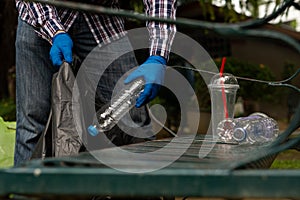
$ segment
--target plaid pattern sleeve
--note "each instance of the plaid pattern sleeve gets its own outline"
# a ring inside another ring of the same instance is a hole
[[[55,33],[59,30],[64,30],[64,26],[61,23],[58,16],[56,9],[52,6],[47,5],[43,5],[39,3],[25,2],[20,0],[16,0],[16,6],[20,14],[21,19],[22,19],[35,27],[39,28],[41,32],[47,39],[51,41],[50,38],[52,38]]]
[[[176,26],[172,24],[161,23],[157,22],[149,21],[147,23],[147,27],[149,31],[150,37],[150,55],[159,55],[164,57],[168,59],[169,54],[173,40],[175,36],[176,30]],[[171,19],[175,19],[176,13],[176,0],[144,0],[145,8],[146,15],[156,17]]]

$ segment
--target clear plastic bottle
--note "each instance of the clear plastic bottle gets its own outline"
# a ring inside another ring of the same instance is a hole
[[[218,124],[217,130],[218,134],[220,140],[225,142],[244,143],[248,143],[252,144],[257,143],[263,143],[272,141],[279,135],[279,130],[277,122],[273,119],[262,113],[253,113],[252,115],[245,117],[236,118],[230,119],[226,119],[222,121]]]
[[[117,95],[112,98],[112,100],[96,113],[96,122],[88,127],[88,131],[90,135],[95,136],[99,134],[99,132],[109,131],[109,130],[113,128],[124,115],[135,105],[136,101],[136,99],[142,91],[143,90],[144,82],[142,79],[139,79],[128,85],[125,85],[125,88],[118,93]]]

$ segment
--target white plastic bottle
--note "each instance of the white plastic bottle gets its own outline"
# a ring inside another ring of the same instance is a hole
[[[264,143],[272,141],[277,138],[278,134],[279,134],[279,130],[277,122],[273,119],[262,113],[255,113],[249,116],[231,119],[226,119],[222,121],[218,124],[217,130],[220,140],[224,142],[244,143],[248,143],[252,144],[257,143]]]

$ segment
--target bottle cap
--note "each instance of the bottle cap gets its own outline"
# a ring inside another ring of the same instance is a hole
[[[246,139],[246,131],[242,128],[236,128],[233,133],[233,138],[238,142],[240,142]]]
[[[88,127],[88,131],[90,135],[95,136],[99,134],[99,132],[95,126],[92,125]]]

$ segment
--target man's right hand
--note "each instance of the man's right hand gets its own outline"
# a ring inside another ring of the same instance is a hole
[[[61,66],[63,62],[64,61],[71,64],[72,62],[72,53],[73,43],[71,37],[67,34],[69,33],[61,32],[60,32],[53,37],[52,42],[52,46],[50,52],[50,58],[54,66],[57,67]]]

